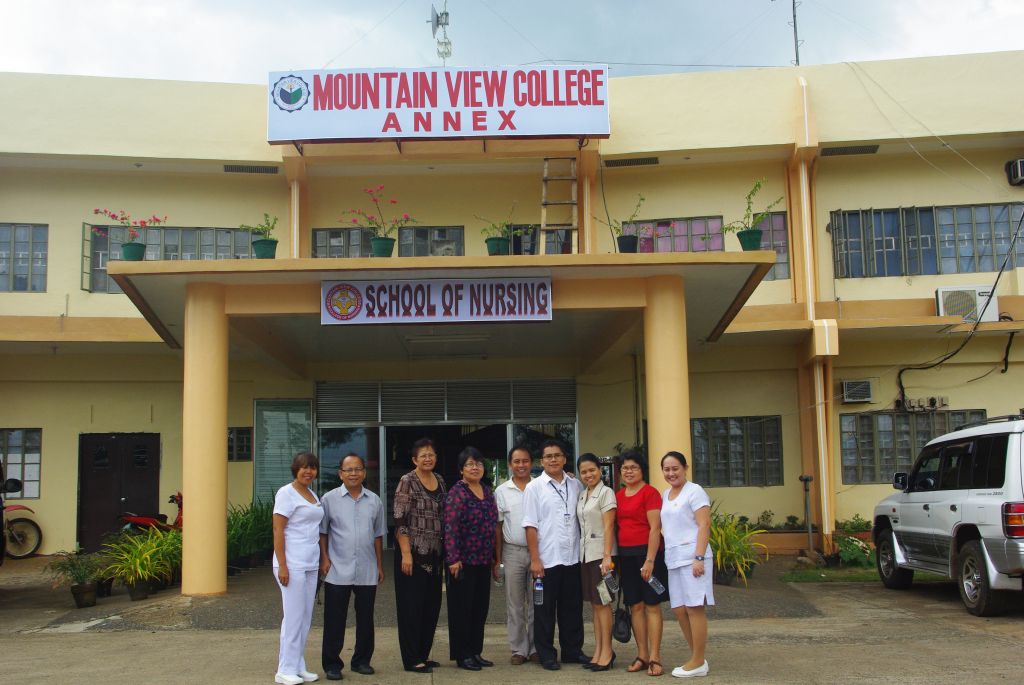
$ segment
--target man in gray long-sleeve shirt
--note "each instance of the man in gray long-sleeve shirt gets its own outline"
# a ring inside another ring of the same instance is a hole
[[[351,452],[340,464],[338,473],[343,485],[322,496],[321,502],[324,512],[320,530],[321,563],[320,571],[325,580],[324,630],[321,662],[328,680],[341,680],[343,663],[339,655],[343,646],[350,595],[355,595],[356,639],[350,670],[369,676],[375,672],[370,664],[374,649],[373,610],[377,586],[385,578],[382,564],[383,538],[386,533],[386,522],[382,502],[378,496],[362,487],[366,474],[365,460]]]

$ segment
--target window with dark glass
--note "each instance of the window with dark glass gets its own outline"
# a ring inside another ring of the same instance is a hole
[[[228,461],[235,462],[252,461],[252,427],[235,427],[228,429],[227,443]]]
[[[883,412],[840,414],[840,429],[842,476],[843,484],[889,483],[896,472],[908,472],[916,456],[929,441],[968,423],[983,421],[986,417],[986,411],[981,409],[965,410],[945,410],[914,412]]]
[[[464,228],[460,226],[449,226],[447,227],[409,227],[398,229],[398,256],[464,256]]]
[[[8,494],[10,498],[27,498],[34,499],[40,497],[41,475],[41,429],[35,428],[0,428],[0,459],[3,463],[4,476],[22,481],[22,490]]]
[[[365,229],[353,228],[345,228],[341,229],[313,229],[313,246],[312,257],[320,258],[370,257],[371,253],[371,245],[370,241],[374,236],[373,231]]]
[[[143,242],[146,246],[144,260],[214,260],[251,258],[253,234],[239,229],[207,228],[158,227],[141,229],[137,242]],[[121,259],[121,246],[128,238],[127,229],[122,226],[96,226],[84,224],[84,241],[87,251],[83,258],[82,289],[93,292],[122,293],[119,287],[107,274],[107,262]]]
[[[748,416],[744,417],[722,417],[691,419],[691,429],[693,456],[693,477],[695,482],[711,487],[782,485],[783,481],[782,458],[781,416]]]
[[[48,226],[36,224],[24,224],[0,223],[0,292],[45,292],[47,283],[48,249]]]
[[[1024,203],[855,210],[839,210],[832,212],[829,227],[832,237],[835,274],[839,278],[927,275],[997,271],[1007,257],[1013,232],[1024,211]],[[1018,242],[1008,263],[1009,268],[1024,266],[1024,247]]]

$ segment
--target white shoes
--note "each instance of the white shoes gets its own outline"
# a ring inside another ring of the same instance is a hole
[[[303,670],[298,674],[301,678],[303,682],[316,682],[319,678],[318,674]]]
[[[275,683],[282,685],[301,685],[304,681],[302,677],[297,675],[293,675],[283,674],[279,672],[275,674]]]
[[[671,674],[673,677],[682,678],[686,678],[707,676],[709,672],[709,666],[707,661],[705,660],[701,666],[691,670],[685,670],[682,666],[674,668]]]

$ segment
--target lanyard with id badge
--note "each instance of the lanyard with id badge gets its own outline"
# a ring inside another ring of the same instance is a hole
[[[563,504],[564,510],[563,518],[564,524],[567,528],[570,526],[571,518],[569,508],[568,483],[565,476],[563,476],[563,482],[567,491],[564,495],[559,487],[551,480],[547,482],[556,493]]]

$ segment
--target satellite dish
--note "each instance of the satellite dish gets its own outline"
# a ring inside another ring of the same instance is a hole
[[[439,27],[447,27],[449,24],[449,14],[446,10],[438,13],[432,4],[431,9],[431,18],[427,21],[431,24],[432,32],[432,36],[436,38],[436,35]]]

